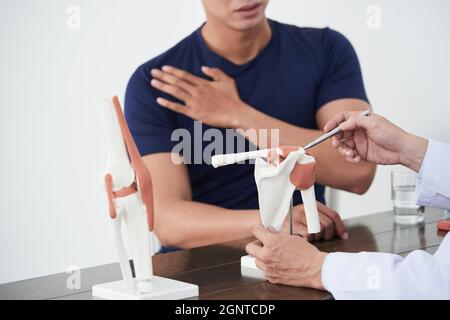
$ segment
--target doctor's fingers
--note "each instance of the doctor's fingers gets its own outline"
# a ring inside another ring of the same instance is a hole
[[[324,127],[324,131],[327,132],[328,132],[334,129],[340,125],[342,123],[347,120],[352,116],[356,114],[358,112],[341,112],[333,117],[328,121]]]
[[[354,130],[351,130],[347,131],[342,131],[331,137],[331,143],[333,147],[337,148],[341,142],[344,142],[352,139],[355,133],[355,131]]]
[[[371,117],[364,116],[358,113],[354,114],[349,118],[338,126],[344,131],[349,130],[353,130],[357,128],[362,128],[365,130],[369,130],[375,126],[375,120],[377,116],[373,114],[372,115]]]
[[[357,151],[355,147],[355,143],[354,140],[349,140],[347,141],[341,141],[337,149],[340,154],[345,157],[354,157],[357,153]]]
[[[361,157],[358,153],[355,147],[355,142],[352,140],[353,141],[341,142],[337,148],[338,152],[348,161],[353,163],[357,163],[361,161]]]
[[[330,208],[319,202],[317,202],[317,206],[319,211],[324,214],[333,221],[334,225],[335,234],[342,238],[343,239],[347,239],[348,235],[347,230],[339,214],[335,211]]]
[[[264,272],[266,276],[272,276],[276,275],[276,271],[275,270],[271,265],[267,264],[262,261],[258,259],[255,260],[255,265],[262,271]]]
[[[271,251],[267,249],[267,247],[262,246],[257,242],[259,241],[254,241],[246,245],[246,252],[251,256],[262,262],[266,263],[269,262],[271,256],[270,252]]]
[[[278,234],[264,227],[263,225],[259,224],[253,229],[253,233],[256,238],[261,241],[264,247],[270,246],[276,243],[277,241]]]

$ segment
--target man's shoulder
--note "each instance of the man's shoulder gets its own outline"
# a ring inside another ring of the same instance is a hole
[[[190,57],[195,46],[195,35],[197,31],[195,31],[189,35],[169,49],[149,60],[140,65],[132,74],[127,87],[133,87],[133,84],[146,83],[150,82],[150,70],[154,68],[160,68],[166,65],[170,65],[184,69],[184,65],[189,61]]]
[[[147,61],[138,67],[138,71],[144,71],[148,72],[153,68],[160,68],[165,65],[171,65],[181,67],[180,62],[182,65],[183,61],[188,61],[190,55],[192,55],[195,45],[196,31],[187,36],[172,47],[155,57]]]
[[[276,25],[277,25],[282,34],[294,40],[300,40],[305,41],[311,44],[317,45],[321,45],[329,43],[337,42],[348,41],[345,36],[341,33],[329,27],[324,27],[320,28],[316,27],[303,27],[291,24],[282,23],[275,21],[271,21]]]

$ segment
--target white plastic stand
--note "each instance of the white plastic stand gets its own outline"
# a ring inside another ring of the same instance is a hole
[[[128,288],[125,281],[123,280],[95,285],[92,292],[93,296],[98,298],[112,300],[172,300],[185,299],[195,297],[199,295],[199,289],[197,285],[195,285],[179,281],[161,277],[153,276],[152,280],[144,291],[139,289],[139,283],[135,286],[131,288]]]
[[[241,275],[246,277],[258,279],[265,280],[265,276],[264,272],[257,267],[255,263],[255,258],[249,255],[247,255],[241,257]]]

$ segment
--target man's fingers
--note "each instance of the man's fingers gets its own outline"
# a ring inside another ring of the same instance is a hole
[[[205,83],[207,80],[204,79],[199,77],[195,76],[188,72],[171,66],[163,66],[162,69],[164,71],[175,76],[193,84],[198,85]]]
[[[151,72],[152,76],[157,79],[163,82],[180,88],[188,92],[188,93],[192,94],[195,88],[192,84],[172,74],[156,69],[152,69]]]
[[[304,238],[309,242],[313,241],[314,240],[314,236],[313,234],[309,234],[306,225],[301,223],[295,223],[293,227],[293,234],[298,235]]]
[[[306,217],[300,210],[300,214],[296,214],[295,217],[293,229],[293,233],[301,236],[310,242],[313,241],[318,241],[322,239],[328,240],[332,239],[335,235],[335,233],[338,234],[336,228],[339,228],[338,223],[342,222],[338,214],[329,208],[325,206],[319,202],[317,202],[318,209],[319,213],[319,217],[321,229],[319,233],[313,234],[309,234],[307,228]],[[335,219],[337,221],[335,224]],[[325,208],[325,210],[321,209]]]
[[[267,229],[262,225],[258,225],[254,228],[253,232],[254,236],[263,243],[264,246],[270,245],[274,243],[276,239],[277,234]]]
[[[211,68],[204,66],[201,69],[203,73],[210,77],[215,81],[219,81],[230,78],[220,69],[218,68]]]
[[[335,234],[342,238],[342,239],[346,239],[348,238],[348,234],[345,226],[338,213],[323,204],[319,202],[317,202],[317,204],[319,211],[325,215],[333,221],[334,225]]]
[[[334,225],[332,220],[325,215],[323,214],[319,214],[319,218],[321,225],[321,226],[323,229],[323,239],[326,240],[330,240],[334,238]]]
[[[184,90],[176,86],[169,84],[163,82],[156,79],[152,79],[151,81],[151,85],[155,88],[161,91],[171,95],[181,100],[185,101],[189,98],[189,94]]]
[[[304,205],[299,205],[301,206],[297,206],[295,212],[294,217],[293,234],[295,234],[299,235],[304,238],[309,242],[312,242],[314,239],[314,235],[308,233],[307,225],[306,220],[306,216],[304,210]]]
[[[189,107],[185,106],[181,104],[170,101],[160,97],[159,96],[156,100],[158,104],[171,110],[175,112],[187,115],[189,114]]]
[[[321,229],[319,233],[312,234],[312,238],[314,242],[320,241],[322,239],[324,230],[322,223],[321,225]]]

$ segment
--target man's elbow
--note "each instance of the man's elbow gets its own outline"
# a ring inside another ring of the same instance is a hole
[[[186,249],[191,248],[188,239],[184,236],[182,232],[176,232],[176,226],[161,226],[161,224],[159,228],[155,227],[156,234],[160,243],[164,247],[169,247],[173,248]]]
[[[188,233],[182,225],[181,226],[173,219],[167,217],[161,217],[165,213],[160,211],[160,219],[155,219],[155,232],[157,236],[160,243],[163,247],[167,247],[183,249],[188,249],[193,247]]]
[[[365,194],[369,189],[374,179],[375,174],[376,170],[376,165],[369,163],[362,163],[357,170],[354,170],[354,174],[351,178],[351,182],[348,187],[348,191],[356,194],[361,195]]]

